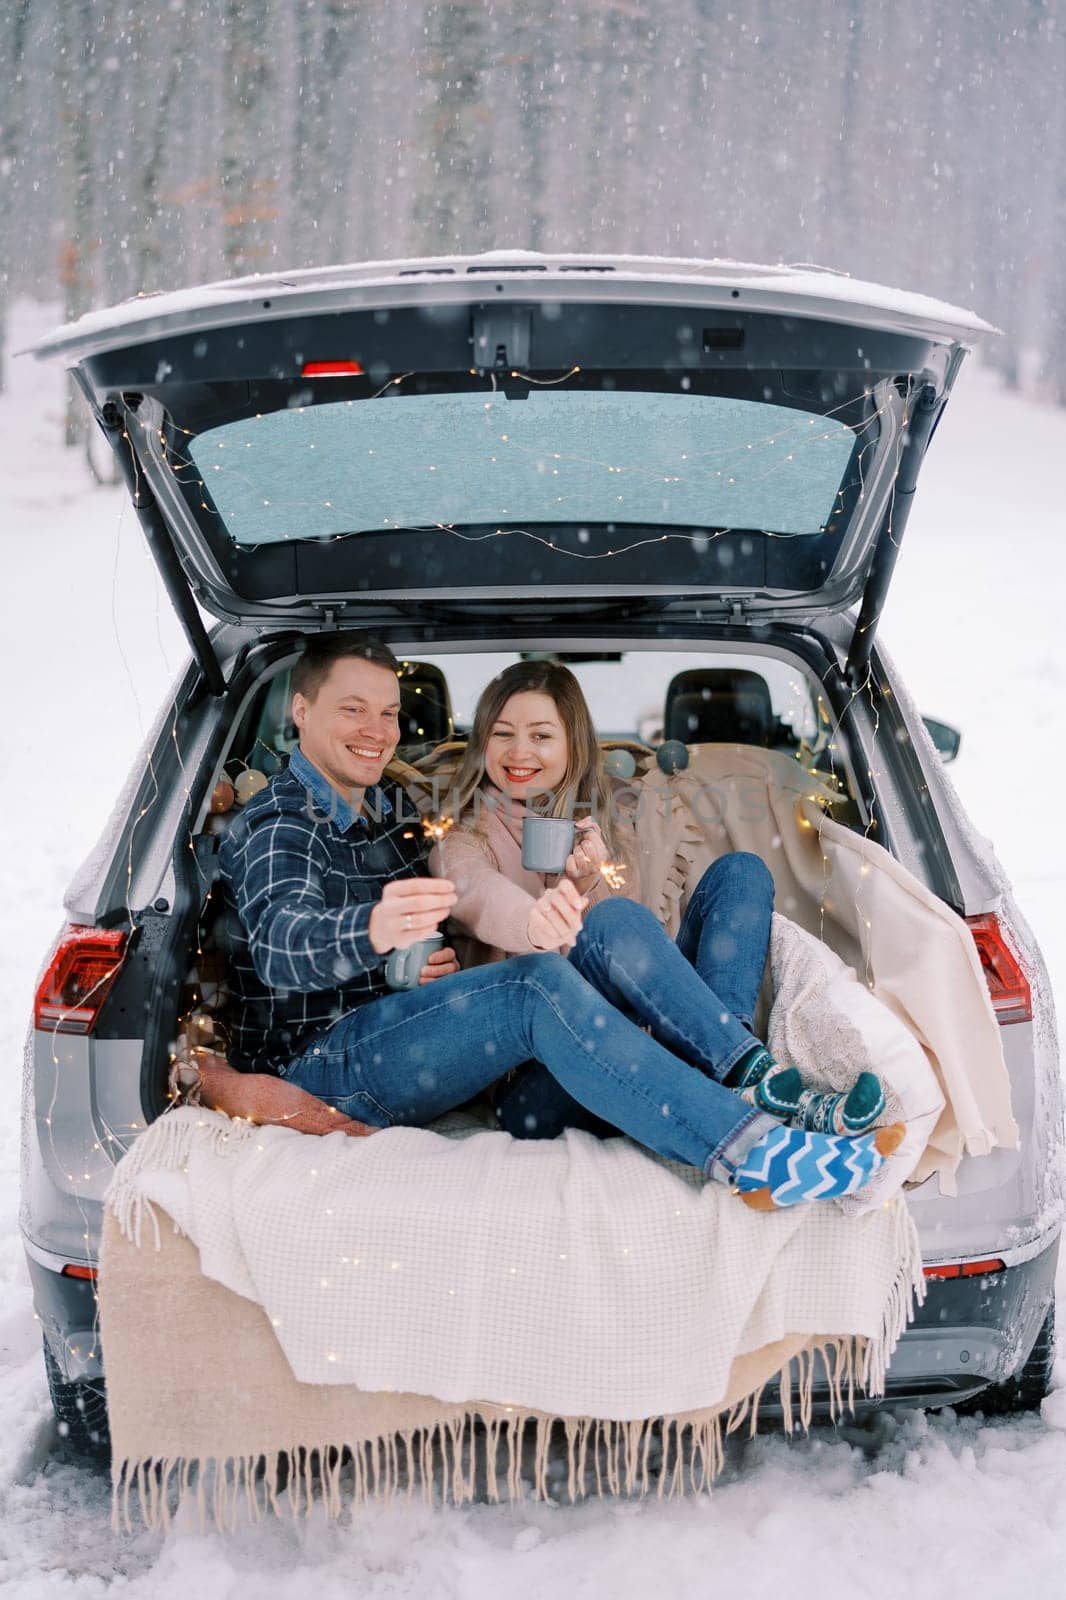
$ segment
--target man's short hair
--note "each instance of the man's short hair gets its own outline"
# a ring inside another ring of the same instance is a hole
[[[303,652],[292,669],[291,688],[293,694],[299,693],[308,701],[313,701],[336,661],[351,658],[362,659],[398,674],[400,669],[399,662],[384,642],[372,636],[354,631],[342,631],[313,635],[308,638]]]

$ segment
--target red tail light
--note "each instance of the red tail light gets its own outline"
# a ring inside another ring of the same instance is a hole
[[[98,1276],[98,1269],[87,1265],[70,1263],[66,1263],[62,1268],[61,1275],[74,1278],[95,1282]]]
[[[351,375],[363,375],[364,367],[356,360],[325,360],[305,362],[302,368],[301,376],[308,377],[340,376]]]
[[[61,936],[35,996],[34,1015],[35,1027],[44,1031],[83,1034],[91,1033],[122,964],[128,937],[124,931],[68,925]]]
[[[1032,1020],[1032,1003],[1030,986],[1013,953],[1008,946],[998,919],[994,914],[981,914],[966,919],[976,944],[995,1013],[1000,1025]]]
[[[999,1258],[988,1258],[982,1260],[931,1265],[924,1268],[924,1274],[926,1278],[942,1279],[964,1277],[985,1276],[1005,1270],[1005,1262]]]

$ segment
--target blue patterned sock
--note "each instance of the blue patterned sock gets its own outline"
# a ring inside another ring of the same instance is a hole
[[[771,1131],[750,1150],[735,1175],[734,1186],[743,1194],[765,1191],[767,1207],[782,1207],[816,1200],[838,1198],[861,1191],[884,1163],[873,1133],[857,1137],[824,1134],[799,1128],[782,1126]]]

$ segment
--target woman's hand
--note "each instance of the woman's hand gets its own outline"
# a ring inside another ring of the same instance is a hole
[[[564,869],[565,878],[571,881],[582,895],[587,895],[600,877],[600,867],[608,858],[608,850],[600,828],[591,818],[583,818],[576,823],[575,849],[568,857]]]
[[[558,883],[547,889],[535,902],[527,922],[527,937],[534,948],[542,951],[556,950],[575,941],[582,925],[582,914],[588,902],[568,877],[562,877]]]
[[[384,955],[394,949],[405,949],[437,930],[439,924],[446,919],[457,899],[453,883],[445,878],[416,877],[388,882],[371,914],[368,931],[371,944],[377,954]]]

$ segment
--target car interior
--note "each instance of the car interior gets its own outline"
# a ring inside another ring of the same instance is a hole
[[[639,706],[629,699],[628,714],[617,715],[635,681],[650,685],[677,661],[692,659],[665,652],[525,652],[502,656],[465,655],[437,660],[402,660],[400,673],[401,733],[397,756],[404,765],[422,770],[438,765],[443,745],[449,753],[465,746],[476,696],[471,680],[480,688],[502,666],[519,659],[554,659],[569,665],[581,681],[606,750],[622,744],[638,746],[647,759],[667,739],[685,744],[738,743],[788,752],[825,775],[834,771],[828,714],[819,697],[799,679],[795,669],[774,658],[755,658],[760,670],[738,664],[687,666],[669,672],[661,698]],[[247,709],[233,738],[225,767],[231,778],[250,767],[269,777],[283,766],[297,739],[290,717],[290,668],[284,668],[273,675]],[[454,698],[444,662],[462,681]],[[847,788],[845,764],[837,761],[834,768],[843,788]]]
[[[529,658],[563,660],[581,680],[605,750],[628,749],[639,773],[654,765],[657,750],[668,741],[690,748],[707,744],[742,744],[790,755],[839,794],[831,812],[835,819],[862,832],[866,821],[839,730],[835,730],[817,689],[793,663],[777,656],[708,657],[694,666],[692,653],[634,652],[525,652]],[[184,981],[176,1032],[180,1043],[223,1045],[226,992],[226,934],[212,868],[219,835],[228,828],[240,810],[241,774],[253,773],[258,787],[283,768],[297,739],[290,715],[290,664],[269,675],[249,701],[235,727],[219,777],[230,781],[221,800],[208,811],[195,844],[205,875],[205,897],[197,923],[197,952]],[[465,747],[478,692],[496,671],[522,657],[515,651],[507,656],[482,653],[400,661],[401,740],[388,775],[409,783],[451,772]]]

